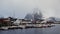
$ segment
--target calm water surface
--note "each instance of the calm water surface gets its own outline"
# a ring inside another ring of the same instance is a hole
[[[56,24],[55,27],[47,28],[35,28],[23,29],[18,29],[12,30],[0,31],[0,34],[60,34],[60,24]]]

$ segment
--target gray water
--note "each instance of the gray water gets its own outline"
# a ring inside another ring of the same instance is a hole
[[[16,29],[12,30],[0,31],[0,34],[60,34],[60,24],[56,24],[55,27],[47,28],[35,28],[23,29]]]

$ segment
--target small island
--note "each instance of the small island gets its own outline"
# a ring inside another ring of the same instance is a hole
[[[54,17],[44,18],[42,14],[38,8],[36,8],[32,14],[30,13],[27,14],[24,19],[22,19],[11,17],[3,18],[2,16],[0,19],[0,30],[4,30],[13,29],[20,29],[33,28],[45,28],[52,27],[56,24],[60,24],[60,21],[56,20],[56,18]],[[37,13],[37,11],[38,11],[38,12]]]

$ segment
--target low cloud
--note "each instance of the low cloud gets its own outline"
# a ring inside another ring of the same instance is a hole
[[[37,7],[40,9],[44,16],[44,17],[48,17],[52,16],[56,17],[60,17],[59,15],[60,13],[60,0],[0,0],[0,15],[2,15],[6,17],[7,16],[13,16],[13,15],[15,11],[15,17],[24,18],[24,16],[28,13],[34,12],[32,11],[34,10],[31,10]]]

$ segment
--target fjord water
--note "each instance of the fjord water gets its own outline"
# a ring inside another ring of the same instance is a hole
[[[1,31],[0,29],[0,34],[60,34],[60,24],[55,24],[55,26],[50,28],[34,28],[22,29],[17,29],[11,30]]]

